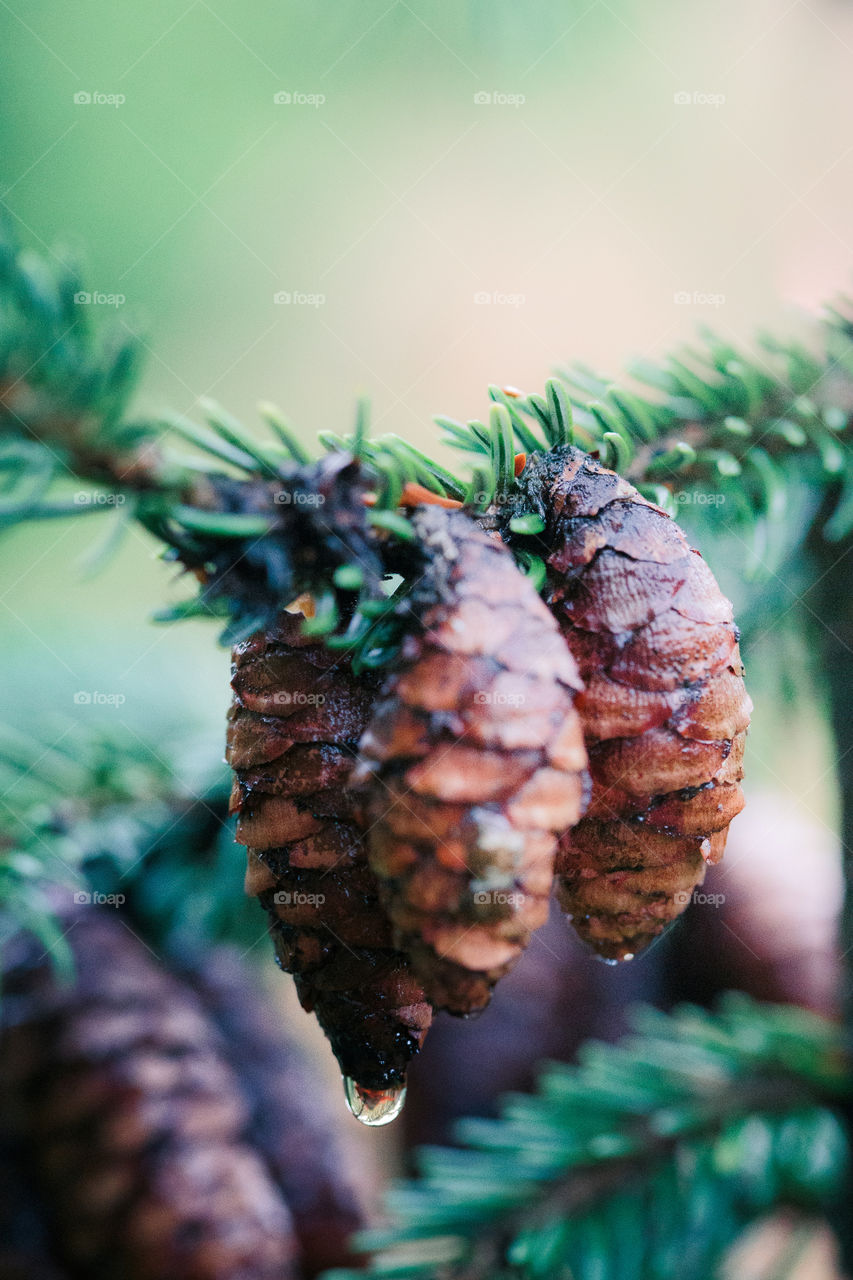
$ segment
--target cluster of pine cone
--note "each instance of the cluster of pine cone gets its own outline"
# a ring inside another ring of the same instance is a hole
[[[750,712],[732,612],[704,561],[669,516],[584,452],[567,447],[531,457],[518,479],[517,503],[545,526],[534,542],[548,574],[541,597],[515,562],[509,525],[488,531],[472,517],[445,504],[417,506],[410,521],[422,556],[423,573],[401,601],[407,634],[392,670],[355,675],[346,657],[303,635],[298,612],[236,647],[228,740],[238,841],[248,847],[247,889],[268,910],[278,962],[295,977],[303,1007],[317,1013],[347,1079],[351,1106],[366,1122],[385,1122],[397,1110],[407,1066],[440,1008],[461,1016],[480,1010],[545,918],[552,885],[577,932],[607,961],[628,960],[651,943],[686,906],[709,865],[722,857],[729,821],[740,810],[743,743]]]

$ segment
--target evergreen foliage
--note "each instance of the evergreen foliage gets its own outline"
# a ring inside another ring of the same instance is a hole
[[[646,361],[634,369],[631,386],[612,382],[578,365],[547,381],[544,395],[491,386],[488,422],[437,418],[450,445],[469,456],[468,475],[461,477],[394,434],[370,438],[366,404],[358,403],[353,430],[318,438],[326,457],[312,458],[296,431],[273,405],[260,406],[268,434],[262,439],[213,402],[203,402],[205,426],[174,415],[158,423],[128,423],[123,413],[137,358],[131,339],[91,328],[86,307],[75,305],[79,276],[15,247],[7,235],[0,243],[0,523],[103,510],[62,496],[69,479],[103,485],[126,496],[119,518],[137,518],[202,585],[194,598],[160,616],[165,621],[200,615],[225,619],[224,643],[249,635],[301,592],[310,591],[319,603],[312,630],[353,653],[356,667],[382,665],[395,652],[393,615],[406,580],[418,567],[406,545],[412,541],[407,493],[425,491],[501,527],[538,585],[544,576],[536,554],[537,514],[519,509],[516,491],[517,456],[574,443],[622,473],[650,499],[675,514],[695,492],[721,495],[728,523],[738,525],[753,547],[744,571],[775,561],[767,549],[792,507],[798,509],[799,550],[814,527],[824,541],[840,542],[853,530],[853,476],[850,380],[853,375],[853,324],[846,307],[828,310],[812,349],[800,343],[763,338],[756,357],[707,332],[698,346],[656,365]],[[175,437],[195,448],[191,456],[175,448]]]
[[[391,1225],[361,1235],[360,1246],[377,1254],[367,1272],[329,1272],[326,1280],[354,1280],[357,1275],[536,1280],[559,1276],[582,1280],[651,1280],[709,1275],[721,1252],[747,1223],[781,1203],[813,1211],[837,1203],[849,1161],[848,1139],[833,1107],[849,1096],[850,1078],[837,1027],[801,1010],[758,1003],[730,993],[715,1014],[687,1005],[668,1016],[645,1006],[634,1011],[635,1033],[615,1045],[587,1042],[576,1065],[552,1064],[543,1069],[535,1094],[504,1098],[498,1120],[463,1120],[458,1129],[459,1148],[423,1148],[416,1157],[419,1179],[398,1184],[387,1197]]]

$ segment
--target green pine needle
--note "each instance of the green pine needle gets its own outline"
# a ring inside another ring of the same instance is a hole
[[[716,1260],[740,1228],[782,1202],[822,1209],[836,1202],[850,1163],[848,1141],[833,1109],[851,1095],[851,1077],[836,1026],[789,1006],[760,1005],[738,994],[724,998],[716,1015],[690,1005],[669,1016],[647,1008],[636,1012],[637,1033],[614,1045],[591,1042],[581,1049],[578,1066],[555,1064],[543,1068],[535,1095],[507,1097],[496,1120],[467,1120],[457,1126],[458,1147],[423,1149],[416,1158],[421,1180],[399,1183],[387,1196],[390,1225],[360,1234],[357,1247],[376,1254],[365,1272],[335,1272],[341,1279],[416,1274],[443,1280],[511,1280],[594,1275],[599,1280],[657,1280],[661,1275],[710,1275]]]

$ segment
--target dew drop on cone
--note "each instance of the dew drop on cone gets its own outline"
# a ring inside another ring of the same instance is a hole
[[[370,1127],[379,1127],[389,1124],[399,1116],[404,1106],[406,1095],[406,1084],[400,1084],[384,1089],[372,1089],[361,1086],[350,1077],[344,1077],[344,1086],[347,1105],[352,1115],[361,1123]]]

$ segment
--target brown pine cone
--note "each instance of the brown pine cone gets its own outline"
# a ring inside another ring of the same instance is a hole
[[[4,1130],[17,1127],[45,1202],[60,1253],[75,1274],[98,1280],[280,1280],[298,1275],[298,1249],[288,1208],[266,1165],[247,1140],[249,1110],[238,1081],[224,1058],[220,1036],[191,991],[160,967],[120,921],[88,908],[67,922],[77,971],[74,987],[57,987],[45,965],[10,975],[6,997],[17,1007],[18,1022],[3,1034]]]
[[[347,1123],[341,1110],[318,1090],[314,1068],[307,1058],[300,1054],[270,1011],[268,1002],[232,948],[221,946],[206,950],[190,973],[192,983],[204,1000],[205,1006],[224,1036],[226,1056],[251,1104],[250,1138],[254,1148],[262,1154],[288,1204],[299,1241],[302,1274],[312,1277],[330,1268],[353,1264],[349,1239],[364,1223],[357,1187],[363,1189],[364,1173],[356,1167],[354,1156],[338,1138],[338,1122]]]
[[[7,1142],[0,1143],[0,1280],[70,1280],[70,1274],[53,1255],[42,1206],[38,1202],[37,1192],[28,1176],[19,1146]]]
[[[495,982],[505,974],[547,915],[557,833],[576,823],[582,805],[586,762],[581,725],[572,703],[580,684],[575,665],[552,618],[506,548],[463,514],[430,506],[422,508],[412,519],[425,559],[425,573],[409,602],[417,627],[405,640],[399,665],[389,677],[362,742],[358,781],[365,789],[370,825],[370,856],[401,946],[408,952],[433,1004],[461,1015],[486,1006]]]
[[[576,659],[586,687],[577,704],[583,721],[593,783],[591,802],[581,822],[562,836],[557,862],[560,901],[578,931],[605,959],[628,959],[649,944],[687,905],[707,866],[722,858],[729,823],[742,807],[742,756],[751,703],[746,691],[731,607],[699,553],[691,549],[677,524],[624,480],[578,449],[565,448],[531,458],[520,480],[523,507],[542,515],[548,572],[547,600]]]
[[[234,702],[230,714],[227,757],[236,774],[232,805],[239,814],[236,840],[248,846],[247,894],[256,895],[269,913],[279,965],[294,976],[303,1008],[315,1012],[346,1077],[372,1093],[400,1089],[411,1057],[419,1050],[433,1014],[407,959],[393,944],[390,925],[379,901],[377,882],[367,863],[365,840],[357,822],[355,798],[349,784],[355,749],[374,705],[377,683],[373,676],[354,676],[347,658],[301,635],[301,614],[285,613],[275,629],[258,634],[234,649]]]

